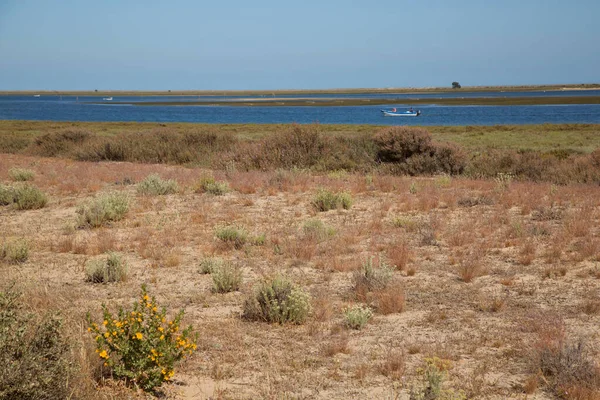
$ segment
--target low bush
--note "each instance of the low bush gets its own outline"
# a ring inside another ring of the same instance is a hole
[[[200,273],[205,274],[211,274],[217,268],[221,267],[223,264],[223,260],[219,258],[203,258],[200,262],[199,269]]]
[[[14,201],[14,205],[17,209],[21,210],[25,210],[38,209],[45,207],[48,201],[47,197],[40,189],[35,186],[28,184],[21,184],[13,186]]]
[[[70,398],[73,394],[73,389],[69,387],[70,380],[73,375],[73,370],[70,364],[68,343],[65,338],[62,329],[62,321],[59,315],[55,313],[49,313],[42,317],[37,317],[27,312],[21,304],[20,294],[10,287],[8,290],[0,291],[0,399],[26,399],[49,400]]]
[[[388,162],[401,163],[414,156],[429,153],[432,149],[432,139],[430,134],[426,129],[415,127],[398,126],[383,129],[376,134],[374,141],[378,149],[377,154],[378,160],[382,162]]]
[[[196,191],[199,192],[207,193],[218,196],[228,193],[230,190],[228,183],[223,181],[217,181],[212,177],[204,177],[199,180],[197,186]]]
[[[547,340],[539,342],[536,350],[537,362],[546,383],[558,397],[568,399],[594,399],[600,397],[600,369],[594,358],[590,348],[585,342],[569,343],[561,340],[552,342]]]
[[[218,226],[220,227],[215,228],[215,237],[220,240],[224,243],[238,249],[242,248],[248,240],[248,235],[247,231],[243,228],[231,225]]]
[[[127,265],[126,263],[119,254],[110,252],[106,257],[106,258],[91,260],[86,263],[86,281],[94,283],[101,283],[120,282],[126,280],[127,270]]]
[[[317,193],[313,199],[311,204],[317,211],[322,212],[334,209],[338,209],[341,208],[346,209],[350,209],[352,205],[352,199],[349,193],[344,192],[338,193],[334,192],[324,189],[320,189]]]
[[[35,175],[35,174],[32,170],[20,168],[12,168],[10,169],[9,170],[9,174],[10,178],[14,181],[29,181],[34,179]]]
[[[4,243],[0,249],[0,260],[5,260],[11,264],[16,264],[25,262],[29,256],[29,243],[25,240],[21,239],[10,242]]]
[[[310,295],[301,289],[298,288],[285,278],[278,277],[271,280],[263,282],[260,286],[256,288],[253,295],[246,299],[244,306],[243,317],[250,320],[257,320],[282,324],[287,322],[297,324],[302,324],[306,319],[311,310]]]
[[[183,309],[171,320],[167,320],[167,312],[165,308],[159,309],[156,299],[148,295],[146,287],[142,286],[141,295],[130,310],[119,309],[118,314],[114,315],[103,304],[103,322],[95,323],[88,312],[87,318],[90,332],[94,335],[97,347],[96,352],[115,378],[121,379],[146,391],[153,391],[165,382],[170,380],[174,374],[175,364],[196,350],[197,335],[193,334],[191,325],[180,332],[181,321],[184,315]]]
[[[422,128],[401,126],[397,127],[386,128],[377,133],[374,139],[377,149],[377,161],[384,163],[391,163],[390,172],[413,175],[443,173],[452,174],[462,174],[466,167],[468,159],[466,153],[459,147],[453,144],[439,143],[434,143],[428,131]]]
[[[362,329],[368,322],[372,318],[373,314],[372,310],[367,306],[360,304],[348,308],[344,310],[344,322],[347,327],[351,329]]]
[[[240,268],[230,263],[223,263],[223,264],[212,269],[213,291],[217,293],[225,293],[239,290],[242,282],[242,272]]]
[[[178,190],[178,185],[176,181],[171,179],[167,180],[163,180],[159,175],[155,174],[151,174],[142,181],[137,185],[137,190],[138,194],[151,196],[173,194]]]
[[[14,191],[11,187],[4,185],[0,183],[0,206],[11,205],[14,201]]]
[[[77,227],[84,228],[89,227],[93,228],[102,226],[114,221],[119,221],[125,216],[129,209],[129,199],[126,193],[118,192],[111,192],[100,195],[90,202],[81,206],[77,209],[78,219]]]

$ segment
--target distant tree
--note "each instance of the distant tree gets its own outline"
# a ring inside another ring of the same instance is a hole
[[[452,88],[455,89],[460,89],[461,87],[460,83],[456,81],[452,82]]]
[[[98,89],[95,89],[95,92],[98,92]]]

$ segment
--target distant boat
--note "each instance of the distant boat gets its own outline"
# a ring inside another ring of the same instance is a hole
[[[415,110],[407,110],[403,112],[399,112],[394,108],[390,110],[381,110],[383,116],[402,117],[417,117],[421,115],[421,111],[419,110],[413,111]]]
[[[32,96],[38,98],[41,96],[39,94],[35,94],[35,95]]]
[[[113,97],[105,97],[107,98],[103,98],[103,100],[108,101],[112,101],[113,99]]]

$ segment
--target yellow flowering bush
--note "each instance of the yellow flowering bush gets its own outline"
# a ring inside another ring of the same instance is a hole
[[[96,351],[99,357],[104,360],[104,366],[110,369],[115,377],[123,379],[147,391],[151,391],[158,387],[164,382],[170,380],[174,374],[174,364],[192,353],[197,347],[196,343],[197,337],[192,331],[191,326],[181,330],[180,324],[184,314],[183,309],[171,320],[167,319],[165,308],[159,309],[154,297],[149,296],[143,284],[139,300],[134,303],[131,310],[119,309],[118,314],[114,315],[110,313],[107,307],[103,304],[103,321],[98,323],[93,322],[88,312],[88,331],[94,335],[97,347]]]

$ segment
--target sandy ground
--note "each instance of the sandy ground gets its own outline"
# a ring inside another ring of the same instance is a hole
[[[191,190],[199,177],[213,172],[172,166],[119,163],[85,163],[2,154],[0,158],[0,182],[10,183],[8,170],[15,165],[36,171],[33,183],[49,194],[49,204],[41,210],[18,211],[10,207],[0,207],[0,243],[24,237],[31,245],[30,258],[21,265],[0,264],[0,285],[15,281],[26,290],[46,293],[68,318],[82,328],[86,311],[99,315],[101,303],[114,307],[131,304],[143,283],[170,310],[186,309],[186,321],[200,334],[197,353],[177,369],[173,384],[165,387],[167,398],[187,399],[229,398],[374,399],[404,399],[420,381],[418,370],[427,356],[450,360],[445,388],[463,391],[468,398],[504,399],[511,398],[545,399],[554,397],[543,383],[528,389],[525,383],[538,372],[534,361],[535,345],[543,332],[564,323],[567,341],[585,339],[595,350],[599,344],[600,288],[599,187],[579,185],[559,187],[547,184],[467,180],[444,177],[421,178],[335,174],[319,176],[300,172],[214,172],[216,179],[227,181],[233,190],[222,197]],[[312,294],[313,313],[304,325],[281,325],[244,321],[240,316],[244,300],[263,276],[283,274]],[[405,293],[403,311],[384,314],[375,298],[361,298],[353,288],[353,272],[372,256],[397,266],[392,280],[397,293]],[[125,219],[100,229],[73,229],[77,206],[99,193],[114,190],[129,193],[132,207]],[[92,284],[84,281],[84,263],[110,250],[121,252],[130,266],[127,281],[116,284]],[[225,294],[211,292],[211,276],[199,273],[199,262],[206,257],[220,257],[241,266],[243,274],[242,290]],[[266,244],[233,249],[215,239],[215,227],[224,223],[241,225],[252,235],[266,235]],[[138,182],[151,173],[178,180],[180,191],[174,195],[150,197],[138,195],[134,186],[122,182]],[[310,204],[319,188],[350,192],[355,204],[348,210],[316,211]],[[361,331],[344,327],[343,308],[362,301],[374,307],[374,317]],[[309,219],[319,219],[336,232],[320,241],[306,235],[303,226]]]

